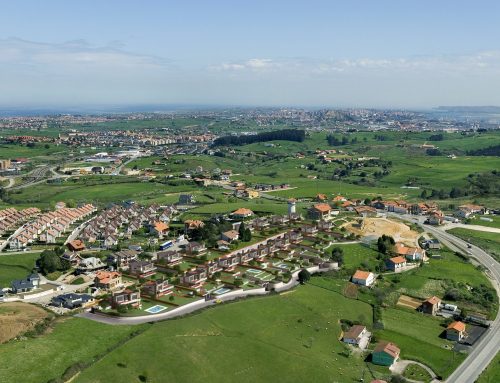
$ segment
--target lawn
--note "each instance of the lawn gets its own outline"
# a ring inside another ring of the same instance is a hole
[[[472,218],[467,219],[466,222],[468,224],[478,225],[496,228],[500,228],[500,216],[494,215],[486,215],[484,216],[475,216]],[[491,222],[487,220],[492,220]],[[480,219],[483,218],[485,219]]]
[[[442,257],[441,259],[430,259],[427,264],[412,270],[392,276],[387,277],[389,280],[396,281],[395,287],[398,293],[412,296],[421,299],[426,299],[434,295],[439,297],[443,297],[446,287],[449,283],[449,281],[458,282],[477,287],[481,285],[491,286],[490,282],[483,272],[478,269],[471,263],[464,261],[445,248],[439,251]],[[458,301],[457,304],[461,307],[467,308],[475,311],[479,311],[492,316],[496,313],[497,305],[492,306],[488,313],[483,307],[468,301]]]
[[[99,355],[105,353],[127,339],[133,333],[145,329],[149,325],[135,326],[111,326],[79,318],[68,318],[57,324],[52,331],[41,336],[20,341],[15,341],[0,345],[0,353],[2,357],[2,364],[0,368],[0,382],[11,382],[20,380],[24,383],[35,383],[46,382],[61,376],[67,368],[77,363],[89,363]]]
[[[25,254],[12,254],[0,255],[0,288],[6,287],[10,286],[12,280],[25,278],[31,272],[35,265],[35,260],[39,257],[39,253],[27,253]]]
[[[337,319],[344,318],[355,320],[362,314],[369,323],[371,316],[371,307],[363,302],[348,300],[339,294],[310,285],[306,285],[284,295],[251,299],[217,307],[187,318],[155,324],[151,329],[110,354],[80,375],[74,382],[138,381],[140,375],[151,381],[194,382],[248,382],[271,381],[301,382],[308,381],[330,381],[333,374],[344,381],[358,380],[366,373],[365,379],[371,378],[364,367],[364,363],[358,355],[353,355],[348,358],[339,354],[345,349],[337,339],[341,330]],[[175,368],[169,363],[160,363],[153,355],[161,355],[162,361],[175,360]]]
[[[327,254],[331,254],[332,249],[335,247],[340,247],[344,252],[344,265],[347,270],[356,269],[361,267],[365,269],[374,270],[375,266],[378,262],[376,258],[378,252],[370,248],[360,244],[334,244],[326,250]]]
[[[410,364],[404,371],[403,376],[406,378],[419,381],[426,383],[427,383],[431,382],[432,378],[428,372],[423,368],[420,366],[416,364]]]
[[[429,366],[440,376],[447,376],[457,367],[464,358],[463,354],[457,354],[450,350],[453,344],[440,337],[445,328],[440,324],[442,323],[440,319],[416,312],[413,312],[401,309],[384,309],[383,316],[384,329],[376,332],[376,338],[394,342],[401,350],[401,358],[419,361]]]
[[[448,231],[449,233],[454,235],[468,242],[481,248],[489,253],[493,256],[498,260],[500,259],[500,234],[496,233],[485,232],[465,229],[461,228],[455,228]]]
[[[496,357],[494,358],[488,367],[480,376],[476,383],[493,383],[500,382],[500,353],[497,353]]]

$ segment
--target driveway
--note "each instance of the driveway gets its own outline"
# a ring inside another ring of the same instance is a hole
[[[399,360],[393,364],[390,368],[390,371],[395,374],[403,375],[403,373],[408,366],[412,364],[416,364],[424,369],[430,374],[432,378],[432,382],[438,382],[440,381],[436,379],[436,374],[427,366],[419,362],[414,361],[410,360]],[[409,379],[406,379],[407,381],[412,382],[421,382],[419,381]]]

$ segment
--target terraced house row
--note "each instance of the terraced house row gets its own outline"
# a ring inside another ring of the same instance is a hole
[[[71,226],[76,222],[81,220],[91,215],[97,209],[91,204],[87,204],[77,208],[63,208],[50,212],[39,215],[36,219],[26,224],[17,230],[15,234],[10,238],[9,243],[10,249],[21,249],[36,242],[48,244],[52,244],[56,243],[57,239],[70,230]]]

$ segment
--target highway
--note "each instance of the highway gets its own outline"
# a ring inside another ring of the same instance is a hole
[[[446,380],[447,383],[472,383],[476,381],[480,375],[488,366],[500,349],[500,313],[497,316],[488,329],[474,346],[468,356],[462,363]],[[423,224],[416,216],[396,216],[412,222],[419,221],[419,224],[425,231],[430,233],[442,243],[454,251],[459,251],[462,253],[469,253],[468,255],[484,266],[487,270],[487,275],[491,280],[493,286],[500,297],[500,264],[492,257],[487,253],[478,247],[474,246],[468,249],[468,243],[448,233],[441,227],[437,227]]]

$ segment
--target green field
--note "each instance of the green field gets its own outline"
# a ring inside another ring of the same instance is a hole
[[[496,356],[492,361],[486,370],[482,373],[477,381],[477,383],[495,383],[500,381],[500,351],[499,353],[498,351]]]
[[[500,228],[500,216],[494,215],[486,215],[484,216],[475,216],[472,218],[467,219],[466,222],[468,224],[478,225],[496,228]],[[482,217],[493,220],[492,221],[492,222],[480,219],[480,217]]]
[[[283,381],[292,382],[315,381],[329,381],[333,373],[344,381],[350,381],[361,377],[372,378],[365,370],[364,363],[359,356],[353,355],[348,358],[340,354],[344,348],[337,340],[340,330],[337,320],[341,318],[356,320],[361,316],[369,323],[371,316],[371,306],[359,301],[350,301],[338,294],[308,285],[301,287],[290,293],[279,296],[252,299],[218,307],[184,319],[155,324],[150,330],[110,354],[80,375],[75,382],[137,381],[139,375],[146,376],[148,381],[203,382],[234,382]],[[169,363],[159,363],[155,355],[161,355],[161,361],[175,360],[175,368]],[[388,372],[376,373],[379,378]]]
[[[466,241],[483,249],[496,258],[497,260],[500,259],[500,234],[466,229],[460,228],[455,228],[448,231],[449,233],[454,235]]]
[[[446,327],[441,326],[442,320],[438,318],[415,312],[397,309],[385,309],[383,313],[384,330],[378,331],[375,333],[378,339],[384,339],[392,341],[400,347],[402,353],[401,358],[419,361],[430,367],[440,376],[447,376],[457,367],[464,358],[461,354],[455,354],[451,351],[452,343],[440,337]]]
[[[10,287],[12,280],[25,278],[29,273],[31,273],[35,265],[35,260],[39,257],[39,253],[29,253],[25,254],[10,254],[0,255],[0,288],[6,287]]]
[[[57,324],[49,333],[41,336],[20,341],[14,341],[0,345],[0,353],[2,357],[2,365],[0,369],[0,381],[5,382],[21,381],[28,383],[36,383],[45,382],[60,377],[69,367],[78,363],[90,363],[98,356],[115,347],[129,338],[132,333],[145,329],[148,325],[140,326],[111,326],[78,318],[68,318]]]

